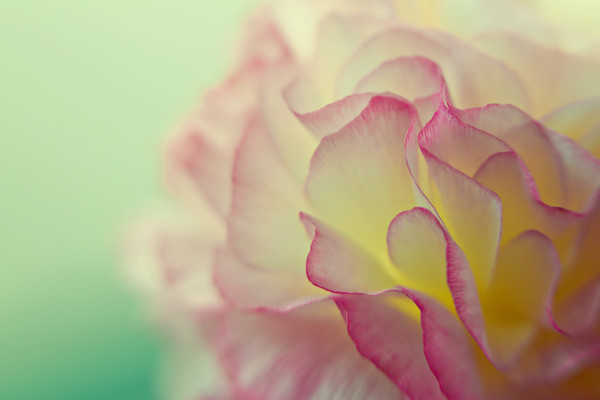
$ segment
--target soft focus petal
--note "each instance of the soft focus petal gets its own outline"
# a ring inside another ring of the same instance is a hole
[[[324,296],[325,292],[313,286],[307,281],[303,271],[275,270],[265,269],[247,264],[233,254],[230,249],[225,248],[217,252],[214,264],[214,282],[222,297],[230,304],[241,308],[256,309],[260,308],[287,309],[313,300]],[[264,290],[265,286],[269,287],[269,290]]]
[[[301,400],[307,399],[338,400],[371,398],[378,399],[398,399],[404,397],[381,371],[358,353],[346,332],[343,321],[330,302],[319,302],[283,314],[275,312],[252,313],[232,311],[221,315],[221,330],[212,338],[222,363],[235,383],[239,392],[253,399],[259,398]]]
[[[233,205],[228,221],[230,245],[235,253],[243,260],[250,264],[272,269],[303,271],[305,259],[310,243],[303,226],[298,218],[298,210],[305,208],[301,189],[293,184],[293,180],[281,162],[278,153],[264,129],[259,122],[255,121],[249,126],[236,155],[234,174]]]
[[[403,27],[393,29],[373,37],[360,48],[342,69],[338,81],[338,95],[343,96],[351,93],[361,79],[383,62],[403,56],[421,56],[434,62],[441,68],[456,106],[463,107],[481,106],[493,102],[510,103],[521,107],[526,104],[525,95],[518,77],[502,64],[482,54],[451,36],[432,31],[420,31]]]
[[[564,53],[535,43],[513,34],[494,33],[482,35],[474,42],[478,49],[491,56],[503,62],[518,73],[527,89],[527,93],[530,100],[530,107],[526,108],[534,117],[539,117],[564,104],[586,98],[600,95],[600,64],[584,58]],[[494,101],[500,103],[503,101]],[[514,105],[520,105],[510,102]]]

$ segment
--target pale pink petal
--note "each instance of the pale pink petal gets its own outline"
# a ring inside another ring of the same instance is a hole
[[[295,184],[288,171],[283,165],[275,148],[260,122],[255,120],[248,129],[236,155],[234,174],[233,205],[228,219],[229,235],[229,244],[236,255],[249,264],[268,269],[303,271],[310,243],[303,226],[298,217],[298,212],[305,208],[301,187]]]
[[[220,214],[225,215],[230,208],[232,187],[231,178],[234,154],[240,139],[253,115],[258,100],[256,93],[261,75],[265,72],[267,66],[260,65],[244,65],[221,86],[208,92],[197,109],[182,122],[168,142],[166,148],[165,179],[170,189],[180,197],[194,201],[196,197],[205,198]]]
[[[558,151],[552,143],[545,128],[520,110],[511,105],[491,104],[485,107],[463,110],[454,109],[453,112],[464,122],[495,136],[504,142],[518,154],[533,177],[540,199],[550,206],[565,206],[565,200],[564,167]]]
[[[481,106],[493,102],[510,103],[521,107],[525,105],[524,92],[518,77],[502,64],[478,52],[473,48],[453,37],[438,32],[422,30],[417,31],[406,27],[397,27],[375,36],[363,45],[346,64],[340,73],[337,86],[340,97],[351,93],[360,79],[385,61],[404,56],[419,56],[429,59],[439,65],[443,73],[450,91],[457,106],[462,107]]]
[[[554,131],[548,130],[548,135],[557,151],[563,164],[564,171],[563,175],[566,196],[565,203],[565,207],[569,209],[581,212],[587,211],[591,206],[594,200],[594,196],[600,187],[600,161],[571,139]]]
[[[180,135],[172,141],[169,147],[167,157],[167,168],[165,174],[166,181],[170,189],[181,196],[192,197],[200,195],[205,197],[212,206],[222,215],[226,215],[230,207],[232,186],[231,180],[233,152],[228,149],[219,149],[201,134],[191,131],[184,135]]]
[[[476,174],[474,178],[496,193],[502,201],[503,219],[502,242],[506,243],[526,230],[537,230],[550,238],[559,251],[564,262],[569,253],[582,216],[560,207],[552,207],[542,203],[536,195],[535,186],[531,177],[516,154],[512,152],[494,154],[484,163]]]
[[[260,90],[259,101],[259,111],[266,131],[269,135],[275,147],[284,167],[288,170],[292,178],[299,184],[304,181],[308,172],[310,159],[318,143],[315,139],[298,120],[285,101],[283,93],[284,89],[294,78],[297,74],[297,68],[291,63],[286,63],[270,70],[267,78],[263,80]]]
[[[130,267],[127,272],[132,275],[132,280],[144,295],[147,295],[153,306],[157,308],[159,316],[163,317],[162,312],[169,314],[172,305],[212,308],[222,304],[222,300],[213,285],[211,267],[213,260],[213,252],[223,237],[222,227],[212,221],[207,213],[204,225],[197,224],[198,220],[187,217],[171,215],[167,217],[147,219],[137,224],[128,238],[127,245],[128,263]]]
[[[476,181],[448,164],[429,151],[424,146],[420,146],[429,167],[429,173],[432,178],[431,187],[424,190],[436,210],[449,233],[463,251],[473,272],[478,287],[485,287],[489,281],[499,241],[501,229],[502,207],[499,198],[491,191]],[[432,127],[443,129],[451,121],[442,115],[439,124],[432,120]],[[427,141],[419,138],[419,142],[428,145]],[[427,125],[419,136],[428,131]],[[443,131],[438,134],[443,136]]]
[[[467,175],[472,176],[486,159],[493,154],[509,150],[507,145],[494,137],[463,122],[442,104],[433,117],[419,134],[418,139],[420,148],[426,151],[447,164]]]
[[[390,60],[384,62],[360,80],[354,90],[355,93],[376,92],[380,93],[391,92],[411,101],[417,109],[421,122],[427,122],[436,111],[446,89],[445,81],[439,66],[424,57],[412,56],[410,57],[401,57]]]
[[[548,386],[554,390],[563,386],[570,386],[579,374],[595,363],[600,355],[600,340],[597,335],[581,339],[576,339],[553,332],[545,332],[537,336],[534,342],[526,348],[520,359],[520,363],[507,372],[514,383],[525,387]]]
[[[214,282],[222,297],[229,303],[238,307],[250,309],[269,308],[283,310],[288,309],[324,296],[327,293],[314,286],[306,279],[306,275],[301,271],[278,270],[266,269],[247,264],[234,255],[229,249],[225,248],[217,252],[214,265]]]
[[[594,206],[587,215],[577,239],[572,262],[565,269],[559,286],[556,300],[557,304],[556,318],[561,329],[574,334],[579,333],[594,326],[598,322],[600,314],[600,265],[598,261],[600,257],[600,249],[597,244],[600,236],[600,192],[595,197]]]
[[[272,312],[242,312],[230,311],[221,316],[221,330],[212,339],[223,364],[240,393],[253,398],[301,400],[310,399],[321,400],[338,399],[396,399],[403,398],[402,394],[388,378],[369,361],[359,354],[346,332],[343,320],[330,302],[319,302],[284,313]]]
[[[385,269],[387,259],[383,260],[376,254],[371,253],[360,244],[346,237],[341,233],[313,217],[302,215],[303,219],[314,226],[315,233],[306,265],[306,274],[309,280],[317,286],[335,292],[345,293],[362,292],[374,292],[389,288],[397,282],[397,278],[394,274],[394,270],[390,271]]]
[[[359,115],[369,103],[374,94],[370,93],[360,93],[362,94],[351,95],[335,102],[329,104],[317,110],[303,113],[294,110],[295,115],[313,135],[320,139],[339,130]],[[289,90],[285,93],[291,108],[293,109],[293,104],[291,99],[294,95]]]
[[[600,98],[590,98],[565,105],[553,111],[541,119],[545,126],[571,138],[581,144],[586,148],[585,144],[586,138],[600,122]]]
[[[403,97],[412,101],[439,92],[444,81],[440,68],[433,62],[425,58],[416,56],[400,57],[385,61],[375,69],[370,72],[359,81],[354,90],[355,93],[370,92],[391,92]]]
[[[408,131],[414,128],[414,110],[409,104],[392,97],[377,96],[372,98],[365,110],[355,119],[339,131],[324,138],[317,149],[311,162],[311,169],[305,188],[307,195],[316,217],[342,232],[349,238],[361,243],[366,247],[382,253],[386,251],[386,233],[389,222],[398,212],[412,207],[415,202],[412,179],[407,168],[404,153],[404,140]]]
[[[322,108],[338,99],[335,93],[335,82],[340,70],[346,61],[366,39],[394,25],[396,21],[378,18],[373,18],[367,13],[360,15],[347,15],[343,14],[331,14],[323,20],[319,26],[318,37],[314,44],[315,48],[314,56],[299,77],[290,87],[288,91],[290,104],[295,111],[301,113],[310,112]]]
[[[519,74],[526,87],[531,102],[530,107],[525,109],[535,117],[541,116],[563,105],[577,100],[600,95],[600,65],[593,61],[545,47],[523,38],[514,34],[502,33],[490,33],[479,36],[474,43],[478,49],[503,62]]]
[[[301,2],[294,0],[282,0],[273,4],[277,25],[292,48],[294,54],[300,61],[306,61],[311,57],[313,48],[322,38],[319,34],[319,26],[322,20],[331,14],[349,17],[372,17],[382,21],[391,15],[393,11],[388,0],[374,0],[366,2],[362,0],[308,0]]]

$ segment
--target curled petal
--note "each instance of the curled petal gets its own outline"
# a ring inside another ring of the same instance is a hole
[[[481,398],[481,388],[478,384],[479,379],[468,336],[457,320],[443,307],[429,298],[416,292],[403,289],[396,289],[376,296],[362,295],[345,295],[338,298],[336,302],[346,320],[348,332],[355,343],[359,352],[371,360],[382,370],[411,398],[444,399],[474,399]],[[460,384],[466,381],[468,385]]]
[[[494,264],[501,231],[502,206],[497,195],[473,179],[446,163],[428,150],[428,141],[419,139],[419,144],[427,162],[432,180],[430,188],[425,191],[440,216],[443,223],[452,237],[464,252],[473,272],[478,287],[486,287]],[[446,124],[433,125],[440,130],[441,135]],[[427,125],[419,136],[428,130]]]
[[[494,154],[482,165],[475,175],[476,180],[495,192],[502,201],[503,211],[503,221],[502,242],[505,243],[527,230],[537,230],[550,238],[554,243],[562,257],[566,258],[572,246],[574,237],[581,219],[581,215],[562,208],[549,206],[541,202],[537,197],[533,180],[516,154],[512,152]]]
[[[493,135],[508,145],[523,161],[535,182],[536,191],[540,199],[549,205],[565,207],[567,197],[565,179],[565,168],[561,159],[559,151],[555,147],[545,127],[520,110],[511,105],[504,105],[493,104],[480,108],[461,110],[454,109],[453,113],[466,123],[481,130]]]
[[[404,140],[408,131],[414,128],[414,110],[409,104],[392,97],[377,96],[372,98],[368,105],[358,117],[339,131],[323,139],[311,160],[311,170],[305,186],[307,197],[318,218],[369,248],[382,254],[386,254],[386,243],[385,238],[387,226],[398,211],[412,207],[415,201],[412,179],[406,167],[404,152]]]
[[[344,236],[339,232],[313,217],[304,214],[300,216],[314,227],[315,233],[307,259],[306,268],[306,274],[309,280],[317,286],[333,292],[343,293],[370,292],[380,291],[391,287],[397,279],[393,270],[385,269],[385,261],[362,247],[362,245]]]
[[[420,148],[468,176],[472,176],[486,159],[493,154],[510,150],[505,143],[486,133],[464,123],[442,104],[433,117],[419,134],[418,139]]]

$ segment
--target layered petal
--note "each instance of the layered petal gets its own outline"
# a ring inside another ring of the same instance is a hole
[[[361,295],[341,296],[336,301],[348,324],[348,332],[355,343],[360,353],[371,360],[382,370],[411,398],[444,399],[472,399],[481,398],[482,390],[478,383],[479,379],[472,350],[468,336],[456,318],[443,307],[431,299],[416,292],[399,289],[375,296]]]
[[[374,251],[383,254],[387,253],[385,236],[389,222],[399,211],[412,207],[415,201],[412,180],[406,166],[404,151],[404,140],[408,131],[414,128],[414,111],[410,105],[395,98],[378,96],[371,99],[370,103],[357,118],[336,133],[328,136],[322,140],[311,161],[311,170],[304,189],[318,218]]]
[[[314,227],[315,231],[310,251],[307,258],[306,269],[306,274],[309,280],[317,286],[333,292],[343,293],[364,292],[374,292],[386,289],[394,285],[399,279],[397,271],[387,266],[387,260],[364,248],[362,244],[346,237],[340,232],[313,217],[302,215],[304,219]]]
[[[537,194],[542,201],[549,205],[556,206],[566,206],[567,195],[565,181],[565,168],[561,159],[559,151],[555,148],[546,128],[520,110],[511,105],[504,105],[492,104],[482,108],[462,110],[453,109],[453,113],[466,123],[494,136],[504,142],[510,149],[518,154],[530,173],[534,181]]]
[[[496,194],[444,161],[428,150],[432,144],[430,138],[442,139],[446,133],[450,135],[458,131],[452,127],[456,125],[456,119],[444,111],[439,111],[439,118],[435,118],[422,131],[419,135],[419,146],[425,157],[431,178],[430,185],[425,191],[451,236],[463,251],[473,271],[478,287],[485,287],[489,281],[494,263],[501,231],[502,206]],[[479,159],[475,158],[470,163],[474,166]],[[469,131],[457,130],[462,134]],[[473,166],[465,164],[465,168]],[[492,148],[490,152],[496,150]]]
[[[543,46],[513,34],[501,33],[488,33],[478,37],[474,43],[481,51],[503,62],[519,74],[527,90],[527,94],[530,100],[528,111],[535,117],[541,116],[565,104],[578,100],[600,95],[600,65],[590,59],[585,58]]]
[[[281,310],[286,310],[323,297],[326,293],[308,282],[303,271],[278,270],[266,269],[247,264],[232,253],[231,249],[223,248],[216,253],[213,270],[215,285],[218,289],[221,296],[230,304],[239,308],[252,309],[262,309],[267,308]],[[265,290],[266,286],[270,290]]]
[[[553,291],[556,285],[561,266],[557,253],[551,241],[537,231],[526,231],[504,246],[500,250],[489,290],[483,296],[482,302],[486,323],[487,336],[491,351],[495,360],[504,365],[512,363],[522,350],[531,341],[541,323],[550,326],[550,317]]]
[[[228,220],[229,245],[236,255],[249,264],[268,269],[304,271],[305,259],[310,243],[303,226],[298,217],[298,211],[306,208],[301,189],[296,184],[288,171],[283,164],[270,138],[259,120],[255,120],[250,125],[241,143],[236,155],[233,179],[234,183],[232,208]]]
[[[559,251],[564,262],[568,258],[573,242],[574,236],[581,220],[581,215],[562,208],[549,206],[541,202],[535,195],[535,189],[532,178],[527,172],[518,156],[512,152],[494,154],[482,165],[475,175],[475,179],[496,193],[502,201],[503,213],[503,221],[502,242],[505,243],[523,232],[531,229],[539,231],[551,239]]]
[[[433,31],[417,30],[406,27],[397,27],[375,36],[364,44],[352,57],[340,72],[337,85],[339,97],[351,93],[361,79],[383,62],[404,56],[421,56],[434,62],[441,68],[456,106],[463,107],[481,106],[492,102],[509,103],[522,107],[526,104],[525,94],[518,77],[502,64],[480,53],[476,50],[451,36]]]
[[[367,398],[388,399],[403,398],[402,394],[388,378],[370,362],[358,353],[346,332],[343,321],[330,302],[319,302],[285,313],[269,312],[253,313],[232,311],[221,315],[221,330],[211,338],[222,363],[240,393],[250,398],[259,398],[300,400],[309,399],[363,399]]]

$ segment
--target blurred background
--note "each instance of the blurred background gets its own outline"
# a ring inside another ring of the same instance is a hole
[[[118,236],[129,219],[165,200],[159,177],[160,145],[175,122],[194,105],[203,89],[219,81],[225,74],[239,24],[250,8],[250,0],[114,0],[92,1],[70,0],[0,0],[0,399],[15,400],[44,399],[154,399],[163,350],[160,336],[153,330],[143,303],[125,282],[118,254]]]

